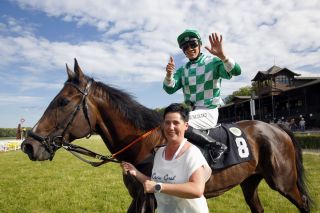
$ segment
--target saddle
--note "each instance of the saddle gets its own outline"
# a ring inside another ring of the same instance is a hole
[[[252,154],[250,145],[247,142],[246,136],[242,130],[235,124],[222,124],[216,127],[205,131],[205,133],[214,139],[224,144],[228,147],[228,150],[224,153],[222,157],[215,162],[212,161],[211,154],[212,150],[204,147],[198,147],[201,151],[207,161],[209,165],[213,170],[222,169],[230,166],[248,161],[252,159]]]

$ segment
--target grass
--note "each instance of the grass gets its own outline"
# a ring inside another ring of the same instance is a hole
[[[0,212],[31,212],[36,213],[51,212],[125,212],[131,201],[130,197],[122,181],[121,169],[118,164],[112,163],[106,164],[98,168],[94,168],[89,165],[84,163],[76,158],[71,154],[63,150],[59,150],[52,162],[33,162],[29,160],[27,156],[20,151],[13,151],[4,153],[0,153]],[[244,200],[240,187],[238,186],[218,197],[207,200],[211,212],[250,212]],[[298,212],[296,208],[287,200],[278,193],[270,189],[265,182],[261,182],[259,189],[260,198],[265,208],[265,212]],[[310,183],[309,187],[311,195],[317,204],[320,200],[320,178],[320,155],[304,154],[304,164]],[[90,140],[82,139],[75,142],[103,154],[108,154],[104,145],[98,136],[93,136]],[[320,212],[320,207],[315,207],[312,212]]]
[[[234,212],[250,212],[250,208],[246,205],[240,186],[238,186],[220,196],[209,200],[208,201],[209,208],[211,212],[227,213]],[[264,208],[265,212],[280,213],[290,213],[299,212],[297,208],[289,201],[284,197],[277,192],[273,190],[268,186],[263,179],[260,184],[258,189],[260,200]],[[304,165],[305,171],[307,178],[307,183],[310,195],[316,204],[310,212],[320,212],[320,181],[319,177],[320,173],[320,155],[310,154],[303,154],[304,161]]]

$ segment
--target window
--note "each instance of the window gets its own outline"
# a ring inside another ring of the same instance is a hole
[[[278,85],[278,83],[281,84],[289,84],[289,78],[287,76],[283,75],[279,75],[275,77],[275,80]]]
[[[270,85],[270,81],[269,80],[265,80],[262,82],[262,86],[269,86]]]
[[[298,100],[297,103],[297,107],[299,107],[303,106],[303,104],[302,100]]]

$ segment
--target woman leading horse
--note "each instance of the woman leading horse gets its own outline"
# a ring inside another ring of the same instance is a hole
[[[98,133],[102,138],[109,151],[113,154],[110,160],[126,161],[131,163],[143,173],[150,176],[154,148],[164,142],[160,127],[161,117],[158,113],[143,106],[134,100],[127,93],[96,81],[84,75],[76,60],[75,61],[74,72],[67,67],[68,78],[63,88],[51,102],[38,122],[29,133],[29,135],[22,144],[22,150],[28,155],[31,160],[52,160],[56,151],[61,147],[78,150],[83,153],[88,153],[86,149],[74,147],[70,145],[73,140],[87,136],[94,132]],[[263,212],[264,210],[259,198],[257,189],[260,182],[263,178],[271,188],[277,191],[292,203],[302,212],[310,212],[310,205],[311,199],[307,192],[303,177],[302,152],[292,133],[288,130],[278,125],[272,125],[259,121],[243,121],[236,123],[245,133],[252,151],[252,160],[223,169],[214,171],[206,184],[205,193],[206,198],[215,197],[240,184],[246,201],[252,212]],[[142,185],[128,173],[124,178],[124,182],[133,200],[127,212],[153,212],[155,208],[153,195],[144,195]]]

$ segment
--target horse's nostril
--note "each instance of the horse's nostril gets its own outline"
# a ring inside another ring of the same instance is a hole
[[[34,160],[34,152],[33,148],[31,144],[24,144],[23,146],[23,150],[27,155],[28,153],[29,158],[32,160]]]

